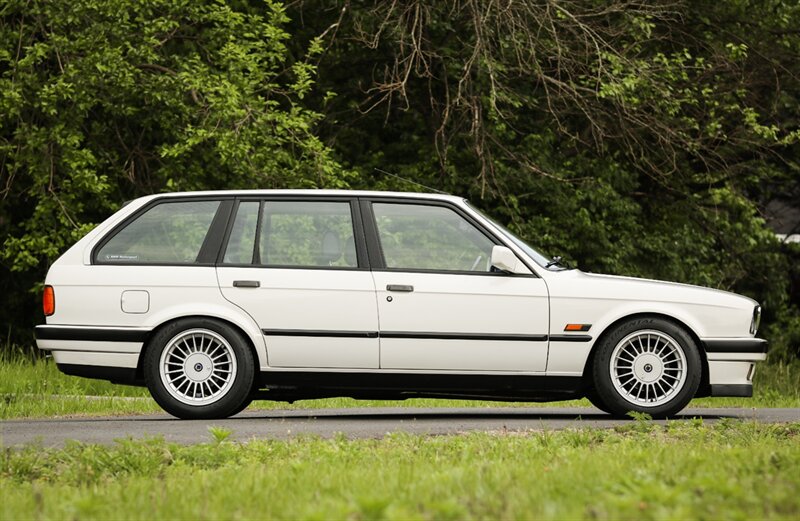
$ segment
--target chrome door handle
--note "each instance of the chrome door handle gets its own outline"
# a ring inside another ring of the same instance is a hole
[[[386,286],[387,291],[404,292],[413,292],[415,288],[411,285],[390,284]]]
[[[253,280],[237,280],[233,282],[233,286],[243,288],[256,288],[260,287],[260,282]]]

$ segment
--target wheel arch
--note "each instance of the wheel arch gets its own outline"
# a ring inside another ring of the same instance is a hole
[[[140,381],[144,381],[144,371],[143,364],[147,352],[151,347],[152,340],[160,330],[177,321],[185,319],[208,319],[217,321],[223,323],[239,332],[245,340],[253,356],[256,366],[256,371],[258,372],[261,359],[258,351],[250,335],[241,326],[230,320],[222,317],[212,315],[200,314],[190,314],[188,315],[174,317],[161,323],[149,332],[141,350],[139,356],[136,369],[136,379]]]
[[[591,373],[595,355],[601,342],[618,326],[622,323],[631,320],[646,318],[656,318],[668,321],[685,330],[696,344],[700,355],[702,370],[700,386],[696,396],[702,396],[705,391],[709,389],[709,369],[708,362],[705,350],[699,336],[696,331],[683,321],[673,316],[667,314],[656,312],[640,312],[622,316],[607,325],[597,337],[593,344],[585,364],[582,375],[585,388],[593,388],[594,384]]]

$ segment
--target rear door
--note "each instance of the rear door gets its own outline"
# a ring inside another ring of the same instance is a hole
[[[509,371],[542,372],[546,369],[549,306],[547,289],[543,280],[534,275],[514,275],[492,271],[490,263],[491,251],[497,240],[457,207],[435,202],[404,200],[383,201],[378,199],[364,203],[364,218],[372,246],[370,256],[377,293],[380,322],[380,364],[382,369],[432,370],[443,371]]]
[[[377,368],[379,364],[378,324],[374,283],[366,262],[366,254],[360,217],[355,200],[347,199],[243,199],[238,201],[217,269],[220,288],[225,298],[239,306],[253,317],[266,337],[268,359],[270,367],[303,368]]]

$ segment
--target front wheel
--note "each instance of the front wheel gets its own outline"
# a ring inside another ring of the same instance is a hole
[[[612,414],[622,416],[631,411],[641,412],[660,418],[671,416],[683,409],[694,396],[699,386],[702,372],[700,355],[696,344],[685,330],[672,322],[657,318],[641,318],[627,321],[618,326],[603,338],[594,359],[593,374],[596,393]]]
[[[144,366],[145,380],[153,398],[167,412],[181,419],[204,419],[225,418],[242,410],[248,403],[254,379],[255,367],[253,356],[246,341],[240,333],[228,325],[213,319],[199,318],[180,319],[158,331],[153,338],[145,355]]]

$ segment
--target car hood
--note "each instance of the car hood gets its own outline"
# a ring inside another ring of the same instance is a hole
[[[706,305],[719,307],[751,310],[758,303],[752,299],[727,291],[680,283],[622,276],[588,273],[576,269],[558,272],[560,283],[550,290],[568,296],[601,297],[615,299],[679,303],[695,305]]]

